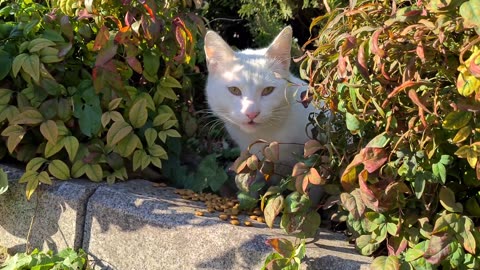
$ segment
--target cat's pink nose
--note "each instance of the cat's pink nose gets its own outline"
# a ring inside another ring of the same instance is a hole
[[[260,113],[261,112],[256,111],[254,112],[246,112],[245,115],[251,120],[255,119]]]

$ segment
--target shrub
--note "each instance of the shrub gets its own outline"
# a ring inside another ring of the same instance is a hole
[[[359,252],[365,255],[383,255],[374,260],[372,269],[437,269],[478,269],[480,265],[480,233],[478,229],[480,212],[480,165],[478,161],[480,140],[478,117],[480,102],[478,63],[480,34],[479,1],[365,1],[354,1],[323,16],[313,19],[311,26],[313,38],[308,42],[316,47],[304,58],[301,68],[302,78],[309,79],[313,100],[323,100],[326,108],[332,111],[332,120],[337,116],[345,120],[340,126],[333,124],[335,130],[347,128],[354,137],[346,144],[327,143],[337,155],[332,158],[343,162],[332,164],[343,170],[337,177],[345,191],[340,195],[342,210],[336,218],[346,221]],[[357,150],[352,155],[347,151],[349,143]]]
[[[0,32],[0,126],[4,140],[0,145],[0,157],[8,155],[19,161],[28,162],[25,173],[19,181],[28,183],[26,192],[28,199],[40,183],[51,184],[50,176],[63,180],[85,176],[94,181],[106,180],[111,183],[119,179],[124,181],[131,171],[140,171],[151,165],[162,169],[162,163],[168,158],[169,138],[180,137],[180,126],[177,114],[186,109],[186,98],[193,87],[188,73],[194,73],[198,37],[204,30],[201,18],[192,11],[196,8],[191,0],[164,4],[150,0],[144,1],[101,2],[64,0],[39,3],[25,0],[8,2],[2,0]]]

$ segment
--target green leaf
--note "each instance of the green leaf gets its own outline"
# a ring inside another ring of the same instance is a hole
[[[425,188],[427,180],[424,175],[424,174],[417,173],[415,177],[414,185],[414,189],[415,195],[417,198],[418,199],[422,198]]]
[[[164,76],[160,81],[160,85],[161,83],[162,87],[177,88],[182,88],[182,86],[180,82],[174,78],[170,76]]]
[[[351,131],[354,134],[358,133],[361,127],[361,123],[360,122],[356,117],[356,116],[348,112],[346,114],[346,123],[347,129]]]
[[[239,203],[240,209],[252,209],[257,205],[258,199],[253,198],[253,197],[248,194],[244,192],[240,192],[237,196]]]
[[[99,164],[85,164],[85,172],[88,178],[93,181],[98,182],[100,182],[103,178],[103,170]]]
[[[442,186],[439,193],[439,198],[440,202],[445,209],[450,212],[456,212],[460,213],[463,212],[463,207],[461,203],[456,203],[455,199],[455,195],[454,192],[445,186]]]
[[[149,154],[155,157],[158,157],[162,159],[167,159],[168,157],[167,153],[163,147],[159,145],[155,144],[148,147],[148,150]]]
[[[478,0],[471,0],[463,3],[460,7],[459,12],[461,16],[462,16],[464,20],[463,23],[465,27],[469,28],[471,27],[476,29],[478,35],[480,31],[480,4]]]
[[[4,169],[0,169],[0,195],[4,193],[8,190],[9,184],[8,179],[8,175],[2,170]]]
[[[361,197],[359,194],[358,189],[354,189],[356,190],[355,195],[354,192],[348,193],[342,193],[340,196],[343,207],[349,211],[353,216],[355,219],[359,219],[363,214],[365,211],[365,205],[361,199]]]
[[[153,83],[157,82],[158,78],[158,72],[160,65],[160,56],[158,50],[148,50],[144,52],[143,57],[144,70],[143,75],[149,82],[153,82]]]
[[[108,146],[113,146],[126,137],[131,133],[133,129],[132,128],[128,123],[123,121],[118,121],[120,122],[114,122],[108,131],[106,137]]]
[[[144,131],[144,135],[148,146],[151,146],[155,144],[155,140],[157,139],[157,135],[158,135],[156,130],[152,128],[149,128]]]
[[[71,160],[72,162],[75,158],[77,154],[79,146],[79,143],[77,138],[73,136],[67,136],[63,138],[63,144],[68,154],[70,162]]]
[[[142,145],[140,140],[137,135],[133,133],[130,133],[116,145],[114,147],[114,151],[119,154],[123,157],[128,157],[138,148],[142,148]]]
[[[385,132],[383,132],[375,137],[368,143],[366,147],[383,148],[390,142],[390,136]]]
[[[440,235],[432,235],[427,249],[424,255],[424,257],[427,261],[428,262],[434,264],[438,264],[444,260],[449,255],[451,251],[449,243],[450,243],[451,239],[447,233],[444,233]]]
[[[61,140],[54,144],[48,141],[47,142],[45,146],[44,153],[45,157],[47,158],[52,156],[59,152],[64,146],[63,144],[63,140]]]
[[[319,213],[315,211],[311,211],[306,214],[305,218],[301,224],[300,228],[300,232],[295,235],[298,238],[315,238],[316,236],[321,223],[321,218]]]
[[[400,268],[400,262],[397,256],[379,256],[373,260],[370,266],[370,270],[399,270]]]
[[[34,109],[30,109],[25,111],[24,111],[19,114],[14,118],[13,122],[16,124],[35,125],[37,125],[41,123],[45,120],[41,113],[38,110]]]
[[[40,125],[40,131],[44,137],[46,139],[50,142],[54,144],[57,142],[58,136],[58,128],[54,120],[47,120]]]
[[[0,105],[8,105],[10,102],[13,91],[8,89],[0,88]]]
[[[132,106],[129,111],[129,120],[131,124],[134,128],[139,128],[143,126],[146,122],[148,118],[148,113],[146,105],[146,100],[144,99],[138,99]]]
[[[18,125],[10,125],[2,131],[1,135],[4,136],[8,136],[7,143],[7,147],[9,152],[12,153],[23,138],[26,132],[26,130],[22,127]]]
[[[284,206],[283,203],[284,199],[282,195],[277,195],[279,196],[275,196],[268,199],[265,209],[263,210],[265,218],[266,224],[271,228],[273,228],[273,225],[275,217],[279,215],[282,210]]]
[[[356,249],[363,255],[369,256],[370,255],[377,250],[381,243],[382,242],[378,242],[371,236],[373,235],[360,235],[356,240]]]
[[[59,160],[54,160],[49,164],[48,169],[51,175],[52,175],[56,178],[62,180],[68,180],[70,177],[70,170],[69,168],[63,161]]]
[[[440,163],[436,163],[432,164],[432,171],[434,176],[438,179],[440,179],[442,184],[445,184],[446,180],[446,169],[444,165],[444,164]]]
[[[28,56],[25,60],[22,65],[22,69],[28,74],[31,76],[34,81],[38,83],[40,79],[40,63],[39,56],[35,54],[33,54]]]
[[[405,254],[405,261],[410,262],[415,260],[423,256],[424,254],[429,241],[425,241],[427,242],[422,242],[416,245],[412,248],[407,249],[406,253]]]
[[[443,128],[450,130],[457,130],[465,126],[470,122],[472,115],[472,113],[468,111],[453,111],[448,114],[443,122]]]
[[[12,65],[12,69],[13,75],[15,78],[22,67],[23,65],[23,64],[29,56],[28,54],[24,53],[21,54],[16,56],[13,61]]]
[[[56,44],[50,40],[43,38],[37,38],[35,39],[30,41],[28,47],[29,52],[32,53],[37,52],[46,47],[50,47],[56,46]]]
[[[51,179],[50,178],[50,177],[46,171],[43,171],[38,174],[38,180],[42,183],[49,185],[52,185],[53,184]]]
[[[12,62],[13,64],[12,58],[10,54],[2,50],[0,50],[0,81],[4,79],[9,73],[12,67]]]
[[[26,167],[26,171],[37,171],[44,163],[48,161],[47,159],[40,157],[36,157],[27,163]]]

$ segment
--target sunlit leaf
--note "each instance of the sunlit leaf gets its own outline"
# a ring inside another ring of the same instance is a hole
[[[69,168],[63,161],[59,160],[55,160],[51,161],[48,167],[48,169],[51,175],[52,175],[56,178],[62,180],[68,180],[70,177],[70,170]]]
[[[276,216],[278,216],[283,208],[283,203],[284,199],[282,195],[280,195],[269,198],[264,210],[265,220],[267,225],[271,228],[273,227],[274,220]]]
[[[400,268],[400,262],[397,256],[379,256],[373,260],[370,266],[370,270],[399,270]]]
[[[113,123],[109,130],[108,130],[106,138],[107,140],[107,145],[112,146],[116,145],[116,144],[127,136],[132,132],[133,128],[128,123],[121,121]]]

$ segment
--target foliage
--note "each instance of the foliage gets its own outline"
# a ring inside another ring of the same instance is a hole
[[[0,169],[0,195],[4,193],[8,190],[9,185],[8,181],[8,177],[6,173],[2,170],[4,169]]]
[[[70,248],[67,248],[55,254],[51,251],[46,252],[42,252],[36,249],[29,254],[25,253],[18,253],[13,256],[8,258],[3,264],[1,269],[4,270],[39,269],[57,269],[68,270],[91,269],[88,265],[88,261],[87,254],[81,249],[77,252]]]
[[[301,241],[299,244],[295,245],[290,241],[286,239],[282,238],[275,238],[267,240],[267,244],[269,245],[277,251],[276,253],[271,253],[266,259],[262,270],[271,270],[290,269],[294,270],[296,269],[300,269],[301,261],[305,256],[306,252],[305,241]]]
[[[191,0],[166,4],[153,1],[127,1],[117,2],[67,1],[40,2],[26,1],[1,1],[0,17],[4,18],[0,26],[0,125],[4,141],[0,145],[0,157],[9,155],[19,161],[28,162],[26,172],[19,181],[27,184],[26,194],[28,199],[39,184],[51,184],[50,176],[63,180],[85,176],[94,181],[106,180],[110,183],[128,178],[128,171],[141,171],[150,166],[161,168],[163,163],[168,157],[168,144],[171,138],[181,137],[179,131],[182,127],[177,115],[187,110],[187,100],[193,87],[192,82],[187,73],[193,73],[196,61],[197,38],[204,30],[201,18],[190,11],[196,8]]]
[[[358,251],[365,255],[389,253],[374,260],[371,269],[478,269],[480,261],[480,233],[478,229],[480,212],[480,167],[478,147],[480,143],[478,116],[480,101],[478,62],[480,36],[478,14],[480,4],[479,0],[457,1],[372,1],[358,0],[313,20],[310,28],[313,38],[306,44],[316,47],[306,55],[301,66],[301,76],[310,81],[310,96],[332,112],[331,119],[338,117],[345,119],[339,127],[336,123],[333,129],[347,129],[354,136],[345,144],[327,144],[341,163],[331,163],[343,173],[336,176],[345,191],[340,195],[341,209],[336,218],[347,222]],[[353,154],[347,149],[357,149]]]

